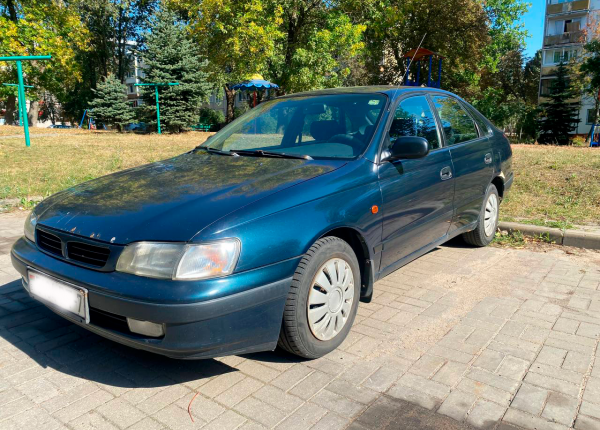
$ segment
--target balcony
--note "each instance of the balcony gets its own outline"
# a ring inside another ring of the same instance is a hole
[[[565,13],[580,11],[588,10],[590,6],[590,0],[578,0],[564,3],[547,5],[546,15],[551,15]]]
[[[544,37],[544,47],[551,46],[567,44],[579,43],[583,43],[585,40],[585,34],[581,29],[576,31],[568,32],[557,35],[553,35]]]

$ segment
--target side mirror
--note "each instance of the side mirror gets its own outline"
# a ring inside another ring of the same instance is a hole
[[[426,138],[414,136],[402,136],[397,138],[390,150],[390,154],[386,160],[391,161],[401,159],[416,159],[425,157],[429,152],[429,144]]]

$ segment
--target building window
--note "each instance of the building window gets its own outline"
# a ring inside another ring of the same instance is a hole
[[[555,65],[560,63],[562,58],[565,63],[570,61],[574,58],[578,56],[578,49],[557,49],[555,50],[551,50],[545,51],[544,56],[544,65]]]
[[[134,93],[134,87],[133,85],[129,85],[129,93]]]
[[[574,19],[560,20],[553,20],[548,22],[548,36],[555,35],[560,35],[566,33],[578,32],[581,28],[582,18],[572,18]]]
[[[587,112],[587,119],[586,124],[590,125],[595,123],[595,109],[588,109]]]
[[[541,82],[540,95],[543,96],[547,96],[550,94],[550,90],[552,83],[553,79],[542,79]]]

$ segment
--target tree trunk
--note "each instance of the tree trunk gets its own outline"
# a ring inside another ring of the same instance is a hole
[[[39,101],[35,100],[37,101],[31,101],[29,111],[27,116],[29,125],[33,127],[37,126],[37,124],[39,116]]]
[[[235,90],[228,88],[230,87],[226,84],[224,87],[226,98],[226,123],[229,123],[233,121],[234,117],[235,92]]]
[[[17,17],[16,9],[13,0],[7,0],[6,5],[7,3],[7,8],[9,13],[9,17],[12,22],[17,22],[18,18]]]
[[[12,95],[9,95],[7,101],[6,106],[5,117],[5,121],[6,125],[13,125],[15,124],[16,102],[16,96]]]

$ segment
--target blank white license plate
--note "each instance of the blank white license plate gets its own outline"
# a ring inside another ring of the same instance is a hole
[[[54,306],[57,310],[72,314],[79,317],[82,321],[88,323],[89,319],[87,290],[64,282],[36,271],[28,270],[28,277],[29,281],[28,284],[31,295],[40,300]]]

